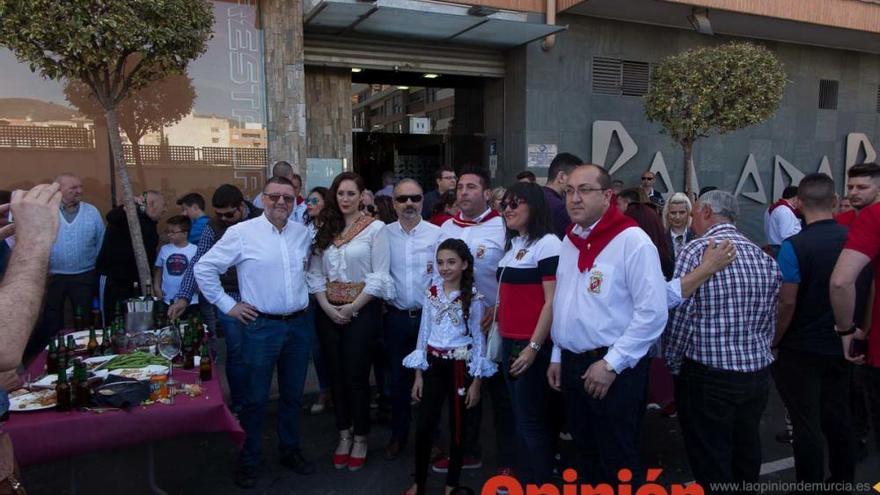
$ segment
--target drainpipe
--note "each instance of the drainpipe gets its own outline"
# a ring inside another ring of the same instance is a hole
[[[556,20],[557,4],[556,0],[547,0],[546,7],[546,25],[556,25]],[[556,35],[552,34],[545,38],[542,43],[542,49],[545,51],[549,51],[555,46],[556,40]]]

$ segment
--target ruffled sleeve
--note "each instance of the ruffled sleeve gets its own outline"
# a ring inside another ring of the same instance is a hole
[[[323,257],[320,255],[312,254],[310,257],[308,270],[306,274],[306,282],[309,293],[314,294],[322,292],[326,292],[326,286],[327,278],[323,268]]]
[[[413,351],[403,359],[403,366],[411,369],[428,370],[428,365],[426,352],[428,339],[430,331],[429,326],[432,316],[432,306],[428,301],[426,295],[423,300],[423,309],[417,341],[415,350]]]
[[[386,231],[382,222],[376,221],[367,228],[377,229],[372,239],[371,252],[371,271],[365,274],[365,292],[377,298],[388,300],[394,299],[396,292],[393,281],[390,275],[390,247]]]
[[[468,366],[468,370],[471,376],[475,377],[486,378],[494,375],[497,370],[497,365],[485,357],[486,349],[486,345],[485,336],[480,327],[480,322],[484,312],[484,300],[482,296],[478,294],[472,299],[470,314],[468,320],[469,334],[473,337],[472,352]]]

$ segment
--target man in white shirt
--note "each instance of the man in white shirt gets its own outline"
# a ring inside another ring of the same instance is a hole
[[[235,475],[235,483],[242,488],[250,488],[256,485],[261,452],[261,440],[273,373],[277,365],[279,390],[278,431],[282,464],[299,474],[315,473],[315,465],[303,457],[300,450],[299,421],[302,395],[311,347],[311,331],[306,318],[308,302],[305,274],[311,240],[304,225],[289,221],[290,211],[296,200],[295,189],[288,179],[273,176],[264,187],[262,198],[266,208],[264,214],[256,218],[231,226],[220,239],[195,265],[194,274],[203,295],[222,312],[246,324],[242,338],[244,375],[247,386],[239,419],[246,436]],[[242,302],[236,302],[221,286],[220,275],[235,266]]]
[[[406,443],[409,430],[411,413],[410,396],[414,376],[412,370],[403,367],[402,360],[416,348],[423,303],[426,291],[430,285],[435,265],[435,251],[441,228],[421,219],[421,210],[424,197],[422,187],[413,179],[403,179],[393,188],[394,207],[399,220],[384,227],[389,242],[391,255],[390,272],[395,288],[396,297],[388,302],[384,323],[384,345],[389,358],[391,379],[391,439],[385,450],[385,458],[389,460],[396,458]]]
[[[272,173],[272,177],[282,177],[287,179],[292,183],[295,190],[296,201],[290,212],[290,219],[299,223],[305,223],[305,218],[306,206],[304,197],[302,195],[302,179],[300,175],[294,172],[293,167],[286,161],[280,160],[273,163]],[[254,197],[252,204],[258,208],[263,209],[264,207],[262,200],[263,192]]]
[[[486,308],[481,324],[483,331],[488,331],[494,317],[498,289],[497,274],[498,264],[504,253],[505,241],[505,226],[498,212],[490,208],[489,203],[492,193],[489,177],[485,171],[477,169],[467,169],[462,171],[456,186],[457,203],[460,209],[457,215],[443,224],[438,242],[451,238],[461,239],[468,245],[474,258],[474,273],[477,291],[483,295]],[[499,471],[507,473],[514,462],[514,430],[509,393],[500,373],[482,381],[492,397],[496,435]],[[463,469],[476,469],[481,467],[479,438],[482,406],[478,403],[465,421]],[[446,459],[441,459],[433,465],[434,472],[446,472]]]
[[[560,254],[551,333],[554,347],[548,374],[550,385],[563,393],[569,425],[578,449],[578,473],[584,481],[591,484],[616,482],[618,469],[629,468],[639,478],[639,427],[643,413],[649,366],[648,350],[661,334],[667,321],[666,289],[657,251],[649,237],[630,219],[619,212],[615,204],[609,173],[597,165],[581,165],[570,174],[566,188],[566,207],[574,224],[563,241]]]
[[[764,225],[767,244],[771,255],[775,258],[777,254],[782,241],[800,232],[802,227],[801,222],[797,215],[798,204],[797,195],[798,190],[797,186],[788,186],[783,191],[782,196],[779,200],[769,207],[764,216]]]

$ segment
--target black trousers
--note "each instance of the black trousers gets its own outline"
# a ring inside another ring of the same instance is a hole
[[[782,348],[773,367],[773,375],[776,385],[789,413],[793,428],[793,447],[797,481],[820,482],[825,480],[823,445],[827,442],[831,481],[853,481],[855,468],[855,436],[849,404],[849,391],[851,367],[845,358],[786,349]]]
[[[880,451],[880,367],[865,366],[866,384],[866,388],[871,410],[872,426],[875,434],[876,444],[876,448]]]
[[[74,310],[79,306],[83,312],[84,320],[88,325],[90,321],[90,311],[93,299],[97,294],[97,276],[94,270],[78,274],[64,275],[58,274],[49,276],[41,321],[36,327],[28,342],[25,352],[23,361],[27,362],[45,348],[51,338],[55,336],[64,326],[64,311],[65,303],[69,299]]]
[[[769,390],[769,367],[756,372],[739,372],[716,369],[686,359],[675,382],[675,395],[687,456],[695,478],[709,494],[710,483],[725,482],[756,482],[759,476],[761,461],[760,420],[768,402]]]
[[[443,403],[449,398],[450,461],[446,478],[446,486],[458,487],[463,460],[463,450],[464,428],[467,420],[475,409],[467,409],[465,405],[465,397],[459,394],[456,382],[456,372],[462,376],[461,381],[466,391],[473,380],[467,373],[467,362],[439,358],[428,355],[429,368],[422,373],[423,383],[422,398],[418,407],[415,450],[416,458],[416,467],[415,478],[419,495],[426,494],[426,483],[434,435],[441,418]]]
[[[370,402],[371,396],[369,379],[373,353],[381,331],[381,301],[374,299],[361,309],[358,316],[346,325],[336,325],[319,307],[317,311],[317,332],[330,374],[332,395],[337,429],[343,430],[353,427],[355,435],[367,435],[370,430]]]
[[[567,417],[577,452],[576,467],[582,481],[594,485],[601,483],[617,483],[617,472],[624,467],[632,470],[634,476],[632,486],[638,486],[644,475],[640,466],[640,433],[648,385],[649,358],[642,358],[635,367],[624,370],[617,376],[603,399],[595,399],[586,392],[582,376],[592,364],[601,359],[604,353],[591,354],[587,353],[576,354],[568,351],[562,351],[561,362],[561,382]]]
[[[487,395],[491,398],[496,445],[498,456],[497,463],[499,467],[513,467],[516,459],[515,444],[515,427],[510,395],[502,373],[496,373],[490,377],[483,379],[482,392],[482,398]],[[482,430],[482,412],[484,400],[481,400],[467,415],[464,427],[464,454],[478,459],[482,457],[480,442],[480,437]]]

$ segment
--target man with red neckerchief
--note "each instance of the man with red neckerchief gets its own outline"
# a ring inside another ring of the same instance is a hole
[[[490,180],[486,172],[479,169],[466,169],[461,172],[456,188],[457,203],[460,209],[459,214],[442,224],[438,244],[448,238],[459,238],[467,244],[474,258],[474,274],[477,291],[483,295],[486,308],[480,325],[484,332],[488,331],[493,319],[498,289],[496,275],[499,262],[505,252],[505,225],[498,212],[490,208],[489,203],[492,194]],[[509,474],[514,461],[514,426],[509,394],[501,374],[483,380],[483,386],[488,389],[494,411],[493,417],[495,426],[498,455],[499,474]],[[482,401],[473,408],[465,421],[463,469],[479,469],[482,465],[479,440],[482,411]],[[446,472],[448,464],[447,458],[438,460],[431,468],[436,472]]]
[[[802,227],[798,212],[797,195],[797,186],[788,186],[783,190],[782,197],[769,207],[764,216],[766,244],[765,250],[775,258],[783,240],[800,232]]]
[[[880,203],[875,203],[869,206],[862,208],[851,225],[846,243],[832,273],[830,289],[830,296],[835,315],[836,329],[841,338],[845,357],[855,363],[867,363],[866,378],[868,395],[873,407],[871,413],[878,447],[880,444],[880,407],[876,407],[880,402],[880,316],[880,291],[878,285],[880,278]],[[873,315],[870,329],[862,329],[856,324],[860,315],[856,315],[856,282],[860,274],[869,263],[873,266],[875,298],[872,303]],[[875,184],[880,185],[880,169],[870,177]]]
[[[558,267],[551,334],[554,345],[548,376],[551,387],[562,391],[571,432],[578,450],[578,472],[586,484],[615,483],[619,469],[628,468],[639,478],[639,428],[645,405],[649,364],[648,351],[661,334],[667,322],[666,286],[656,248],[645,232],[617,209],[609,174],[597,165],[581,165],[570,173],[566,188],[566,207],[573,223],[562,243]]]

